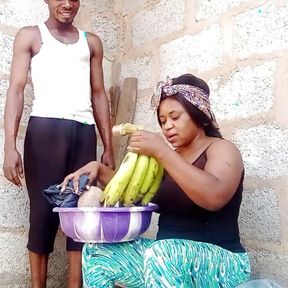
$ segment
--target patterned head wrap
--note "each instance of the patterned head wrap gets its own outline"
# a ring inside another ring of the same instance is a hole
[[[205,114],[211,122],[215,128],[219,128],[218,124],[217,124],[215,116],[210,107],[209,94],[202,89],[198,87],[190,85],[182,84],[173,85],[172,79],[167,77],[166,81],[161,81],[157,83],[156,88],[153,95],[151,99],[151,106],[150,106],[153,111],[157,110],[160,104],[162,92],[163,92],[168,96],[180,95],[184,97],[188,101]]]

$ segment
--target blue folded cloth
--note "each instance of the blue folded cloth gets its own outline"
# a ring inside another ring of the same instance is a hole
[[[88,181],[89,180],[87,175],[82,175],[79,179],[79,192],[76,193],[74,190],[72,181],[70,180],[67,185],[65,190],[61,193],[61,188],[59,184],[56,184],[51,186],[44,190],[43,191],[43,195],[53,207],[77,207],[77,204],[79,197],[84,191]]]

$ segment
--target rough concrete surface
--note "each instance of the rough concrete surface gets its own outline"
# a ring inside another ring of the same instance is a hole
[[[219,1],[195,0],[81,0],[82,7],[76,20],[77,25],[85,30],[97,33],[103,42],[104,52],[104,74],[106,90],[115,83],[119,84],[127,77],[137,77],[139,81],[134,121],[153,131],[160,131],[156,117],[149,108],[150,99],[157,81],[165,79],[167,75],[174,77],[187,72],[196,74],[209,82],[211,90],[211,104],[220,125],[222,133],[239,147],[243,157],[246,173],[243,200],[239,221],[242,240],[250,255],[254,277],[270,278],[288,288],[288,233],[287,222],[288,144],[287,96],[288,38],[288,0],[223,0]],[[29,202],[25,190],[13,186],[6,181],[1,170],[0,175],[0,247],[0,288],[26,288],[30,287],[26,245],[28,230]],[[34,25],[45,20],[48,14],[44,0],[0,0],[0,168],[3,164],[3,144],[4,138],[3,115],[11,63],[13,39],[21,26]],[[48,277],[48,287],[57,288],[65,287],[67,264],[65,249],[65,238],[59,230],[54,252],[51,256]],[[18,145],[19,151],[23,154],[24,133],[31,108],[33,93],[29,75],[28,84],[25,90],[24,112],[21,121]],[[157,215],[154,214],[151,228],[144,235],[154,238],[157,232]],[[103,150],[99,145],[98,154]]]

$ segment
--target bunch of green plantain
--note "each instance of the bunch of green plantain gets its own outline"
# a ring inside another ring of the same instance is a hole
[[[162,165],[158,163],[154,157],[149,157],[144,155],[131,152],[128,152],[125,156],[119,168],[105,188],[103,192],[101,201],[104,202],[104,206],[109,207],[119,204],[121,206],[143,205],[144,206],[148,205],[158,190],[162,180],[164,170]]]

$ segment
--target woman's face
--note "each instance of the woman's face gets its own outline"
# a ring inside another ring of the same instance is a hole
[[[199,132],[200,128],[198,128],[192,120],[190,116],[180,102],[175,99],[171,97],[169,97],[161,101],[159,109],[159,116],[162,130],[164,135],[173,147],[177,148],[189,145],[195,138]]]

